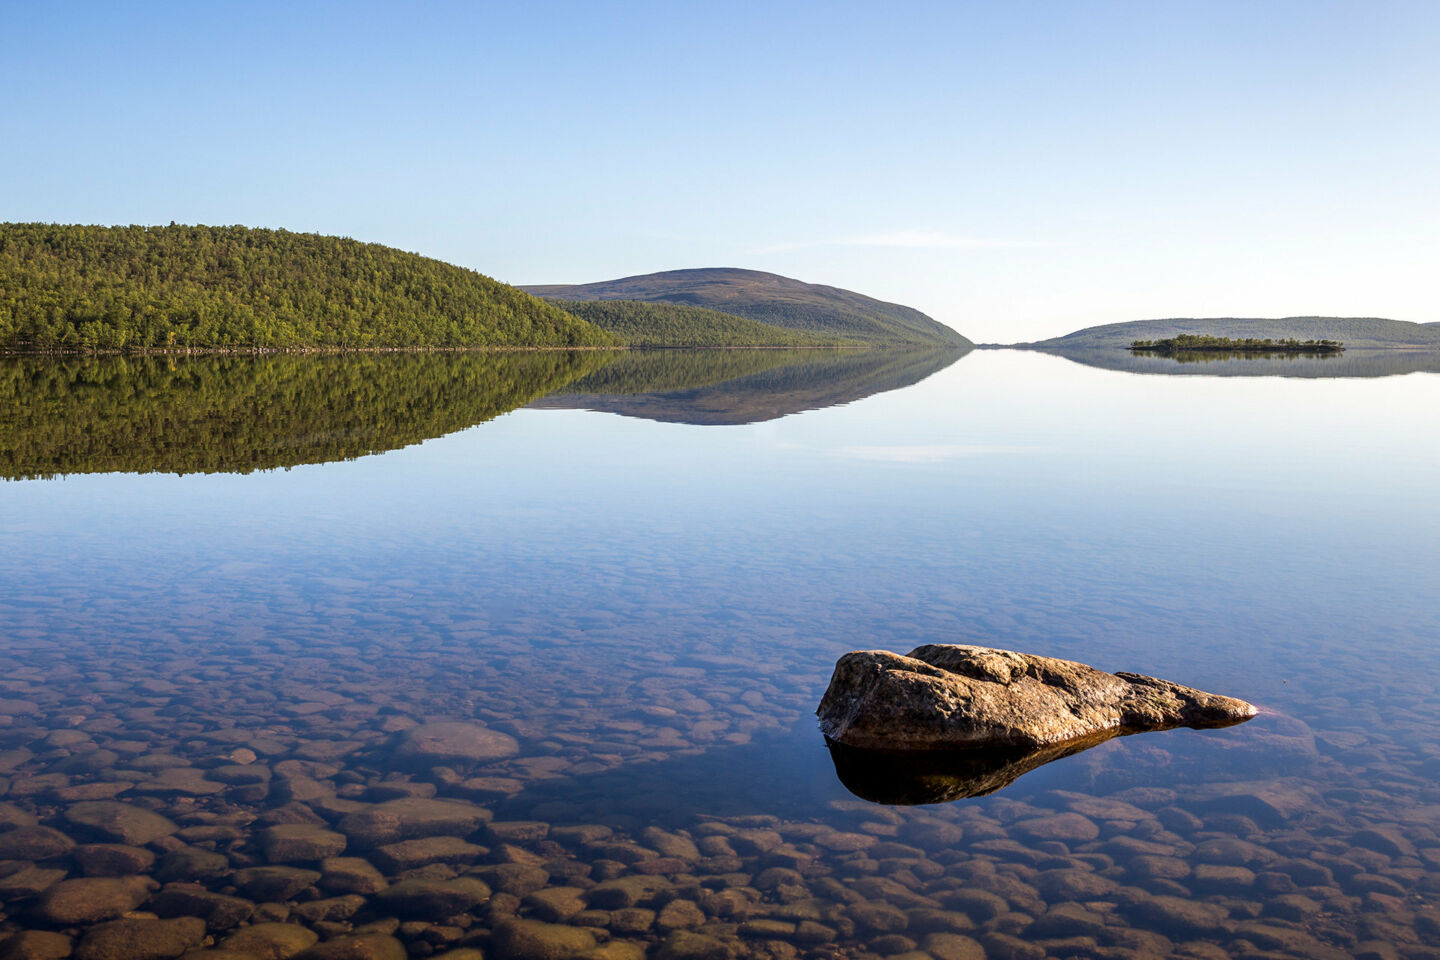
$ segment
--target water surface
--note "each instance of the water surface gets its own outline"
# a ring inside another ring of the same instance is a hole
[[[1440,624],[1440,435],[1433,428],[1440,376],[1139,376],[1033,353],[985,351],[934,360],[728,359],[635,370],[600,359],[307,358],[89,372],[77,399],[74,369],[6,361],[5,476],[33,477],[0,487],[0,799],[83,842],[100,838],[66,818],[73,805],[104,796],[163,812],[180,832],[152,841],[170,883],[196,882],[331,938],[375,923],[418,956],[470,945],[518,957],[514,917],[556,921],[657,956],[1072,956],[1440,956],[1440,736],[1435,698]],[[1123,737],[1034,770],[992,795],[917,807],[868,803],[842,785],[811,714],[842,651],[974,641],[1161,676],[1257,702],[1263,716],[1238,728]],[[277,900],[236,872],[268,860],[264,829],[298,821],[341,831],[348,856],[368,857],[390,881],[480,877],[492,895],[460,908],[369,893],[326,916],[345,887],[316,857],[290,864],[322,875]],[[412,793],[476,805],[460,847],[415,864],[360,833],[348,817]],[[402,763],[407,728],[459,720],[514,736],[517,755],[468,765]],[[44,919],[35,870],[81,875],[78,856],[60,851],[0,863],[5,929],[85,929]],[[219,391],[197,408],[196,376]]]

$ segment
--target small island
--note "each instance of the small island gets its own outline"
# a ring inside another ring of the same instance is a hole
[[[1289,354],[1317,356],[1338,354],[1345,350],[1343,342],[1326,339],[1301,340],[1294,338],[1281,339],[1237,338],[1183,334],[1172,338],[1152,340],[1133,340],[1128,348],[1133,352],[1172,356],[1192,354],[1263,355]]]

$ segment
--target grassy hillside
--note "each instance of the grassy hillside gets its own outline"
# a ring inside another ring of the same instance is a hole
[[[955,331],[912,308],[876,300],[848,290],[807,283],[759,271],[724,268],[708,268],[665,272],[583,285],[547,285],[522,287],[527,291],[549,299],[582,301],[619,300],[674,303],[707,308],[781,327],[858,340],[869,343],[944,346],[970,346],[970,342]]]
[[[377,353],[345,356],[281,355],[262,356],[8,358],[0,363],[0,478],[19,479],[102,472],[237,473],[354,458],[414,444],[489,420],[594,371],[622,351],[552,351],[511,352]]]
[[[0,224],[0,349],[26,351],[185,348],[593,346],[612,344],[610,335],[550,304],[475,272],[414,254],[343,238],[241,227],[118,227]]]
[[[556,305],[612,334],[622,343],[632,346],[668,347],[802,347],[858,345],[857,341],[797,330],[787,329],[714,310],[676,304],[618,300],[586,301],[556,301]]]
[[[1324,339],[1340,341],[1348,348],[1440,348],[1440,324],[1423,324],[1375,318],[1292,317],[1279,319],[1250,319],[1228,318],[1148,320],[1110,324],[1083,329],[1065,336],[1016,346],[1057,351],[1104,348],[1126,349],[1135,340],[1161,340],[1187,335],[1241,339]]]

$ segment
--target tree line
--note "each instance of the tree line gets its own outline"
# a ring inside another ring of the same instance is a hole
[[[557,306],[611,333],[627,345],[641,347],[787,347],[860,346],[859,342],[825,334],[784,328],[712,309],[671,303],[624,300],[580,301],[552,300]]]
[[[234,226],[107,227],[0,223],[0,350],[45,352],[236,348],[504,347],[509,346],[580,347],[613,345],[612,336],[554,305],[475,272],[411,253],[341,237]]]
[[[1183,334],[1167,339],[1132,341],[1129,348],[1133,351],[1167,355],[1179,353],[1303,353],[1316,354],[1337,353],[1344,350],[1344,344],[1338,341],[1326,339],[1299,340],[1295,338],[1275,339],[1246,338],[1242,339],[1213,336]]]

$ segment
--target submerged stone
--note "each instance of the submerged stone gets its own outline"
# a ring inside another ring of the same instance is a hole
[[[0,960],[63,960],[72,954],[72,940],[69,936],[54,932],[38,930],[24,930],[4,939],[0,939]]]
[[[256,924],[243,928],[226,938],[222,945],[223,949],[235,951],[270,960],[286,960],[314,946],[318,940],[317,934],[303,926],[293,923],[270,923]]]
[[[343,816],[337,829],[356,843],[368,846],[383,845],[407,839],[435,836],[465,837],[494,817],[490,810],[461,801],[418,798],[401,798],[366,807]]]
[[[817,711],[822,731],[831,741],[855,748],[890,750],[938,750],[980,747],[1038,748],[1058,745],[1108,732],[1128,733],[1176,727],[1218,727],[1245,721],[1257,713],[1249,703],[1133,673],[1110,674],[1077,662],[970,645],[933,644],[917,648],[905,657],[883,651],[854,651],[841,657]]]
[[[407,954],[400,941],[388,935],[368,933],[340,937],[320,943],[297,956],[306,960],[406,960]]]
[[[149,870],[155,862],[155,854],[143,848],[118,844],[85,844],[73,848],[72,856],[85,876],[122,876],[143,873]]]
[[[176,917],[193,916],[203,918],[211,931],[225,930],[234,927],[248,919],[254,911],[254,903],[241,898],[212,892],[196,884],[171,884],[153,896],[147,908],[162,917]]]
[[[440,920],[470,909],[489,898],[491,891],[485,883],[472,877],[461,877],[451,880],[406,879],[389,886],[377,896],[377,903],[387,910],[404,917]]]
[[[80,941],[75,950],[76,960],[171,960],[200,943],[206,932],[205,923],[199,919],[186,917],[166,920],[154,919],[122,919],[92,927]]]
[[[492,940],[492,951],[499,960],[566,960],[586,952],[596,945],[596,937],[586,929],[534,920],[509,920],[497,925]]]
[[[260,840],[266,857],[273,865],[291,862],[310,862],[338,856],[344,851],[347,844],[347,838],[342,834],[309,824],[280,824],[268,828],[261,835]]]
[[[397,765],[412,768],[428,768],[437,765],[469,765],[483,763],[514,756],[520,751],[516,740],[508,734],[470,723],[452,721],[421,724],[399,734],[392,757]]]
[[[36,915],[46,922],[60,926],[93,923],[117,918],[139,906],[149,896],[150,882],[140,877],[118,878],[81,878],[62,881],[47,888],[36,907]]]
[[[72,839],[60,831],[44,826],[23,826],[0,835],[0,860],[23,860],[42,861],[65,856],[75,845]]]
[[[166,817],[143,808],[115,801],[90,801],[73,804],[65,813],[66,821],[116,843],[134,846],[141,846],[177,832],[178,827]]]

